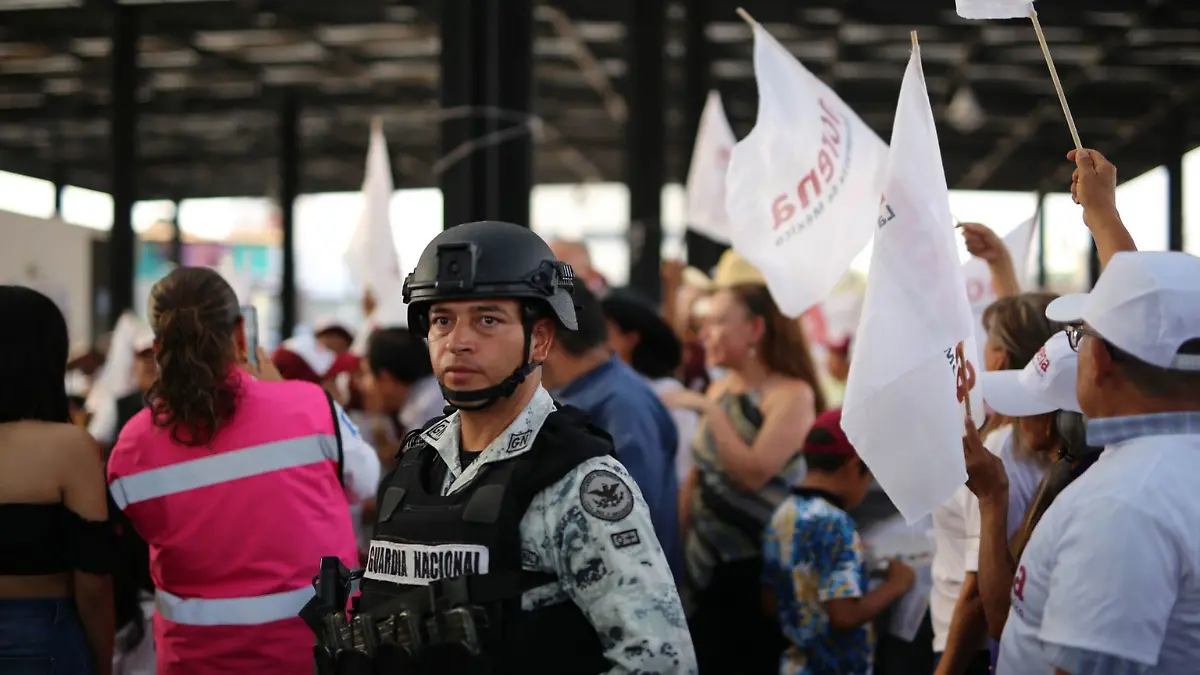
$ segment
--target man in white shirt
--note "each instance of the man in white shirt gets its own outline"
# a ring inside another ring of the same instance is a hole
[[[1012,590],[1012,606],[1002,638],[997,672],[1001,675],[1123,673],[1192,673],[1200,662],[1200,504],[1195,482],[1200,474],[1200,258],[1179,252],[1123,252],[1114,254],[1092,292],[1058,299],[1046,310],[1049,318],[1069,324],[1070,345],[1079,352],[1077,391],[1080,407],[1088,417],[1088,444],[1107,448],[1093,466],[1059,495],[1035,529],[1017,567]]]

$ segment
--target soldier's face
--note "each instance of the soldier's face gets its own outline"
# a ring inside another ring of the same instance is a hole
[[[495,385],[507,378],[521,365],[524,352],[525,338],[520,304],[513,300],[468,300],[434,304],[431,308],[428,346],[435,375],[440,383],[451,390],[471,391]],[[553,335],[553,328],[549,321],[543,320],[534,325],[530,354],[531,360],[545,361]]]

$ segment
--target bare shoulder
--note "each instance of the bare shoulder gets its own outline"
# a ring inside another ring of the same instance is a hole
[[[777,410],[791,412],[799,412],[811,410],[815,402],[815,393],[812,386],[803,380],[787,377],[774,377],[767,382],[763,392],[763,404],[764,410]]]
[[[84,443],[93,443],[93,439],[84,428],[73,424],[52,422],[34,421],[23,421],[5,425],[2,434],[4,440],[16,444],[28,445],[32,444],[45,448],[56,450],[69,448],[78,446]]]
[[[91,460],[96,456],[102,456],[102,451],[100,446],[92,436],[84,429],[78,426],[70,424],[48,424],[48,437],[63,459],[73,465],[83,459]]]
[[[82,428],[67,423],[21,422],[9,425],[0,432],[0,471],[26,483],[15,490],[19,493],[41,497],[45,490],[58,491],[67,477],[100,465],[102,460],[102,451],[94,439]]]

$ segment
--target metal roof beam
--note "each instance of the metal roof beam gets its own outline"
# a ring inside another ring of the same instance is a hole
[[[1010,134],[1000,140],[989,154],[981,158],[963,177],[955,187],[962,189],[978,189],[985,185],[994,172],[1037,133],[1043,124],[1056,119],[1065,126],[1060,104],[1056,97],[1047,97],[1024,121],[1014,126]],[[1111,36],[1102,43],[1095,65],[1106,65],[1118,51],[1127,46],[1129,41],[1129,30],[1123,30]],[[1072,74],[1061,83],[1069,102],[1074,93],[1093,80],[1095,69],[1085,67]],[[1141,26],[1150,10],[1144,9],[1132,16],[1134,26]],[[1043,72],[1042,78],[1049,78],[1049,72]],[[1053,55],[1053,43],[1049,47]],[[1034,32],[1031,25],[1028,30]]]

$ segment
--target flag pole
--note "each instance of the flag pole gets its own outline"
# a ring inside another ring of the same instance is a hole
[[[736,13],[745,21],[752,26],[758,25],[757,23],[749,13],[742,7],[736,8]]]
[[[914,31],[910,31],[910,35],[913,49],[916,50],[919,48],[918,37],[917,31],[913,30]]]
[[[1048,47],[1036,10],[1031,7],[1029,16],[1048,66],[1051,77],[1059,99],[1072,137],[1078,151],[1083,147],[1060,80]]]

